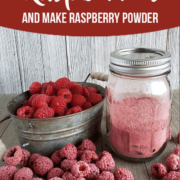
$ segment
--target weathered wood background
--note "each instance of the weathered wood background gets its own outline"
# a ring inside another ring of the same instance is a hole
[[[20,93],[27,90],[32,82],[35,81],[43,82],[51,80],[55,82],[58,78],[66,76],[75,81],[83,81],[92,70],[107,73],[109,72],[109,58],[110,52],[118,49],[134,47],[139,47],[160,48],[169,51],[172,55],[172,71],[170,78],[173,89],[179,89],[179,28],[175,28],[156,32],[142,34],[123,36],[101,37],[78,37],[62,36],[46,35],[24,32],[14,30],[0,27],[0,93]],[[89,79],[89,81],[104,85],[104,83]]]

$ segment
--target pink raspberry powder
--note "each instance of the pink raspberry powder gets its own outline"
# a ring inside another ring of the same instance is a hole
[[[70,172],[67,172],[63,174],[62,179],[65,180],[76,180],[76,177],[71,174]]]
[[[41,155],[39,154],[32,154],[29,159],[28,164],[29,168],[33,169],[33,165],[35,160],[39,157],[41,157]]]
[[[31,180],[33,176],[33,173],[31,169],[23,167],[23,168],[16,172],[14,176],[14,180]]]
[[[26,167],[28,165],[28,161],[30,157],[30,155],[29,151],[22,149],[22,158],[19,164],[17,165],[21,167]]]
[[[51,158],[51,159],[54,164],[54,166],[60,166],[61,160],[60,154],[60,150],[55,151],[52,155]]]
[[[64,171],[62,169],[58,168],[55,168],[51,169],[48,173],[47,178],[48,180],[55,177],[59,177],[63,175],[64,173]]]
[[[78,162],[76,161],[78,160],[70,160],[66,159],[62,161],[61,164],[61,168],[65,171],[71,170],[71,167]]]
[[[1,167],[0,168],[0,180],[13,180],[14,174],[19,170],[14,166],[3,166]]]
[[[89,173],[84,177],[88,180],[93,180],[98,178],[100,172],[98,167],[94,164],[92,163],[93,164],[89,164],[90,169]]]

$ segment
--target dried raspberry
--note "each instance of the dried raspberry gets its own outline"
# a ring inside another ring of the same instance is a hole
[[[82,107],[83,111],[84,110],[88,109],[92,107],[92,104],[89,102],[85,102]]]
[[[40,95],[38,94],[33,94],[29,99],[29,105],[32,106],[32,102],[36,96]]]
[[[84,178],[78,178],[75,180],[87,180]]]
[[[37,96],[36,96],[33,100],[31,104],[33,105],[31,106],[37,109],[43,107],[48,107],[49,99],[47,95],[41,94]]]
[[[21,167],[26,167],[28,165],[28,161],[30,157],[30,152],[26,150],[22,149],[22,158],[19,164],[17,165]]]
[[[32,154],[29,159],[28,163],[28,167],[32,169],[33,169],[33,165],[35,160],[39,157],[41,157],[41,155],[39,154]]]
[[[83,93],[83,87],[79,84],[77,85],[72,86],[70,90],[71,90],[72,94],[77,94],[82,95]]]
[[[55,177],[59,177],[63,175],[64,174],[63,170],[62,170],[59,168],[55,168],[51,169],[48,173],[47,178],[48,180]]]
[[[109,152],[104,151],[98,156],[99,158],[98,162],[97,160],[96,162],[96,166],[102,171],[110,171],[114,170],[115,166],[115,162],[112,156]]]
[[[61,168],[65,171],[71,170],[71,167],[78,162],[76,161],[78,160],[70,160],[66,159],[62,161],[61,164]]]
[[[49,179],[51,180],[64,180],[62,178],[54,177],[54,178]]]
[[[44,176],[49,172],[47,171],[50,171],[53,167],[53,162],[51,161],[52,160],[46,157],[42,156],[38,158],[34,161],[33,167],[34,171],[37,175]]]
[[[62,179],[65,180],[76,180],[76,177],[71,174],[70,172],[67,172],[63,174]]]
[[[87,89],[90,94],[94,93],[98,93],[96,89],[92,87],[87,87]]]
[[[67,105],[65,108],[66,109],[64,109],[59,113],[57,113],[57,115],[58,117],[66,115],[65,114],[65,113],[68,109]]]
[[[174,154],[175,154],[180,157],[180,146],[177,146],[174,150]]]
[[[23,118],[32,118],[33,115],[35,110],[34,108],[27,106],[26,106],[19,108],[17,111],[17,116]]]
[[[77,148],[72,144],[68,144],[70,143],[67,144],[61,149],[60,154],[61,158],[66,158],[70,160],[73,160],[77,158]]]
[[[86,87],[83,86],[82,88],[83,90],[83,95],[86,97],[88,97],[90,94]]]
[[[14,180],[31,180],[33,176],[33,173],[31,169],[23,167],[23,168],[16,172],[14,176]]]
[[[104,171],[99,175],[98,180],[115,180],[113,173],[112,173],[108,171]]]
[[[31,180],[44,180],[41,178],[34,178]]]
[[[91,163],[94,159],[94,161],[98,160],[98,156],[97,155],[94,151],[86,150],[85,150],[81,157],[81,161],[83,161],[87,163]]]
[[[24,101],[23,105],[22,103],[22,107],[26,106],[30,106],[29,101],[28,99],[27,101]]]
[[[68,109],[65,113],[65,115],[68,115],[80,112],[82,111],[81,107],[77,106],[78,107],[74,107],[70,109]]]
[[[89,164],[90,170],[90,172],[84,177],[88,180],[93,180],[98,178],[100,172],[98,167],[94,164],[92,163],[93,164]]]
[[[162,179],[165,180],[180,180],[180,172],[171,171]]]
[[[70,84],[70,88],[75,85],[77,85],[77,83],[73,81],[71,81]]]
[[[5,154],[3,158],[5,163],[11,166],[15,166],[19,164],[22,158],[22,151],[21,147],[17,146],[13,146],[15,147],[10,148]]]
[[[57,96],[60,96],[66,100],[66,103],[70,103],[72,99],[72,94],[70,90],[66,89],[62,89],[58,91]]]
[[[41,88],[41,83],[37,82],[33,82],[30,87],[29,90],[29,92],[32,94],[30,95],[37,94],[40,92]]]
[[[19,170],[14,166],[3,166],[1,167],[0,168],[0,180],[13,180],[14,174]]]
[[[88,102],[90,102],[95,105],[102,101],[103,97],[101,94],[92,93],[92,95],[91,93],[87,99]]]
[[[65,110],[66,104],[66,103],[65,99],[59,96],[59,97],[54,98],[53,101],[52,101],[50,106],[52,106],[50,107],[54,109],[54,113],[60,113],[64,108]]]
[[[151,171],[154,176],[158,178],[163,178],[167,173],[166,167],[162,164],[161,163],[157,163],[151,166]]]
[[[167,169],[171,171],[175,171],[179,170],[179,165],[180,161],[179,156],[178,156],[173,153],[167,158],[166,163]]]
[[[65,78],[61,78],[56,81],[55,84],[54,88],[58,91],[58,90],[63,89],[70,89],[71,83],[70,85],[70,80],[68,78],[64,77]]]
[[[114,173],[115,180],[134,180],[134,178],[131,172],[128,170],[124,168],[119,168],[115,170]]]
[[[179,144],[180,141],[180,132],[177,136],[177,140]]]
[[[51,159],[55,167],[56,166],[60,166],[61,160],[60,154],[60,150],[55,151],[52,155],[51,158]]]
[[[33,117],[33,118],[38,119],[50,118],[54,117],[54,110],[52,108],[48,107],[42,107],[38,109],[37,109],[34,114]]]
[[[88,164],[87,163],[83,161],[80,161],[78,162],[71,167],[71,171],[72,175],[74,175],[76,177],[84,177],[90,172],[90,168]]]
[[[56,90],[52,87],[54,86],[48,85],[43,87],[42,86],[40,93],[43,94],[47,94],[45,95],[51,96],[56,95]]]
[[[81,108],[86,101],[86,98],[85,97],[81,95],[73,94],[71,104],[73,107],[80,106]]]

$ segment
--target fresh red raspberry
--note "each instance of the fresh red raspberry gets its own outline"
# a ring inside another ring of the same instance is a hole
[[[51,81],[44,83],[42,83],[42,87],[46,87],[46,86],[50,85],[54,87],[55,83]]]
[[[30,95],[37,94],[40,92],[41,88],[41,83],[37,82],[33,82],[30,87],[29,90],[29,92],[32,94]]]
[[[55,151],[52,155],[51,158],[51,159],[55,167],[56,166],[60,166],[61,160],[60,154],[60,150]]]
[[[85,150],[81,157],[81,161],[83,161],[87,163],[92,163],[90,162],[94,161],[98,160],[98,156],[97,155],[94,151],[86,150]]]
[[[177,140],[179,144],[180,141],[180,132],[177,136]]]
[[[63,89],[70,89],[71,83],[70,85],[70,80],[68,78],[64,77],[65,78],[61,78],[56,81],[55,84],[54,88],[58,91],[58,90]]]
[[[29,101],[29,100],[25,101],[24,101],[22,105],[22,107],[26,106],[30,106]]]
[[[70,109],[68,109],[65,113],[65,115],[68,115],[80,112],[82,111],[81,107],[77,106],[78,107],[74,107]]]
[[[28,165],[28,161],[30,157],[30,152],[24,149],[22,149],[22,158],[19,164],[17,165],[21,167],[26,167]]]
[[[54,178],[49,179],[51,180],[64,180],[62,178],[54,177]]]
[[[87,89],[90,94],[94,93],[98,93],[96,89],[92,87],[87,87]]]
[[[90,172],[90,168],[88,164],[87,163],[83,161],[80,161],[78,162],[71,167],[71,171],[72,175],[74,175],[76,177],[81,178],[79,177],[84,177]]]
[[[50,118],[54,117],[54,110],[52,108],[48,107],[42,107],[38,109],[37,109],[34,114],[33,117],[33,118],[38,119]]]
[[[31,106],[37,109],[43,107],[48,107],[49,99],[47,95],[41,94],[37,96],[36,96],[33,100],[31,104],[33,105]]]
[[[96,166],[102,171],[110,171],[114,170],[115,166],[115,162],[112,156],[109,152],[105,151],[104,151],[98,156],[99,158],[98,162],[97,160],[96,162]]]
[[[32,154],[29,159],[28,163],[28,167],[32,169],[33,169],[33,165],[35,160],[39,157],[41,157],[41,155],[39,154]]]
[[[86,87],[83,86],[82,88],[83,90],[83,95],[86,97],[88,97],[90,94]]]
[[[51,103],[54,99],[55,98],[57,97],[55,96],[48,96],[49,100],[49,104],[51,104]]]
[[[61,149],[60,154],[61,158],[66,158],[70,160],[73,160],[77,158],[77,148],[72,144],[68,144],[70,143],[67,144]]]
[[[62,89],[58,91],[57,96],[59,96],[65,99],[66,101],[66,103],[70,103],[72,99],[72,94],[70,90],[68,89]]]
[[[50,107],[54,109],[54,113],[60,113],[64,108],[65,110],[66,104],[66,103],[65,99],[59,96],[59,97],[54,98],[53,101],[52,101],[50,106],[52,106]]]
[[[92,104],[89,102],[85,102],[82,107],[83,111],[84,110],[88,109],[92,107]]]
[[[34,108],[27,106],[26,106],[19,108],[17,111],[17,116],[23,118],[32,118],[33,115],[35,110]]]
[[[75,85],[77,85],[77,83],[73,81],[71,81],[70,84],[70,88]]]
[[[29,105],[32,106],[32,102],[36,96],[40,95],[38,94],[33,94],[29,99]]]
[[[154,176],[158,178],[163,178],[167,173],[166,167],[162,164],[161,163],[157,163],[151,166],[151,171]]]
[[[38,158],[34,161],[33,168],[34,172],[38,175],[43,176],[45,176],[48,172],[49,171],[53,168],[53,162],[51,161],[52,160],[46,157],[42,156]]]
[[[89,164],[90,169],[89,173],[84,177],[88,180],[93,180],[98,178],[100,172],[98,167],[94,164],[92,163],[93,164]]]
[[[19,170],[14,166],[4,166],[0,167],[0,180],[13,180],[14,178],[14,174]]]
[[[71,104],[73,107],[80,106],[81,108],[86,101],[86,98],[85,97],[81,95],[73,94]]]
[[[11,148],[5,153],[3,158],[5,163],[11,166],[15,166],[19,164],[22,158],[22,151],[21,147],[17,146],[15,146]]]
[[[165,180],[180,180],[180,172],[171,171],[162,179]]]
[[[76,161],[78,160],[70,160],[66,159],[62,161],[61,164],[61,170],[62,168],[65,172],[72,169],[71,168],[71,167],[78,162]]]
[[[83,93],[83,87],[79,84],[77,85],[75,85],[70,88],[72,89],[70,89],[72,94],[77,94],[82,95]]]
[[[175,154],[180,157],[180,146],[177,146],[174,150],[174,154]]]
[[[23,168],[16,172],[14,176],[14,180],[31,180],[33,176],[33,173],[31,169],[24,167]]]
[[[64,108],[61,112],[57,113],[57,116],[60,117],[65,115],[65,113],[68,109],[67,105],[65,108],[65,110]]]
[[[51,169],[48,173],[47,178],[48,180],[55,177],[59,177],[63,175],[64,173],[64,171],[62,169],[58,168],[55,168]]]
[[[42,86],[40,93],[43,94],[47,94],[45,95],[51,96],[56,95],[56,90],[52,87],[54,86],[48,85],[43,87]]]
[[[115,180],[134,180],[134,178],[131,172],[128,170],[124,168],[119,168],[115,170],[114,173]]]
[[[93,93],[89,95],[87,99],[88,102],[90,102],[95,105],[102,101],[103,97],[101,94],[100,94]]]
[[[178,156],[173,153],[167,158],[166,163],[167,169],[171,171],[175,171],[179,170],[179,165],[180,161],[179,156]]]
[[[65,172],[62,177],[63,180],[76,180],[76,177],[74,176],[69,172]]]
[[[41,178],[34,178],[31,180],[44,180]]]
[[[113,173],[112,173],[108,171],[104,171],[99,175],[98,180],[115,180]]]

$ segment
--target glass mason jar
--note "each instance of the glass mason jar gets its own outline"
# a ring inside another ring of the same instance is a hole
[[[171,129],[169,125],[171,118],[171,112],[172,92],[168,78],[171,68],[171,61],[170,63],[171,56],[168,52],[156,49],[135,48],[137,49],[129,49],[116,51],[111,53],[110,66],[110,70],[111,74],[108,81],[107,90],[107,134],[110,145],[114,152],[122,158],[128,161],[137,162],[151,160],[161,153],[165,149],[167,142],[171,135]]]

